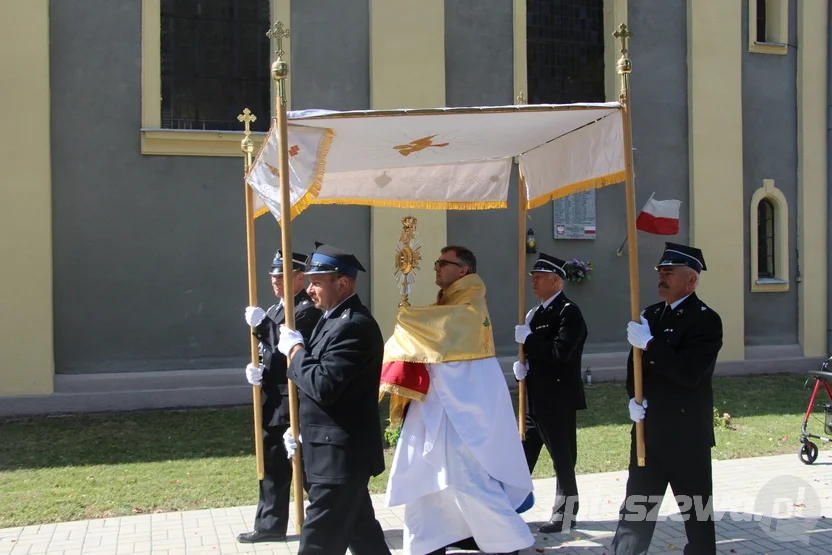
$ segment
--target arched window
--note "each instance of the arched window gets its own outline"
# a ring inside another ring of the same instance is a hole
[[[770,199],[766,198],[760,201],[757,207],[757,224],[758,228],[757,239],[758,260],[757,271],[758,278],[773,278],[776,276],[775,259],[775,207]]]
[[[752,194],[749,213],[749,266],[750,288],[751,292],[781,292],[789,290],[789,222],[788,203],[786,197],[775,185],[774,180],[764,178],[763,185]]]

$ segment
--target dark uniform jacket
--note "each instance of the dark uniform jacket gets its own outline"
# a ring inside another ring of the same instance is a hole
[[[304,457],[304,468],[309,484],[340,484],[381,474],[385,468],[380,420],[378,410],[378,392],[383,358],[384,342],[379,326],[357,295],[353,295],[336,308],[321,322],[304,348],[296,351],[287,371],[288,377],[298,386],[301,440]]]
[[[581,374],[581,362],[584,345],[588,334],[586,325],[579,307],[562,292],[542,311],[536,311],[529,325],[533,333],[527,337],[524,345],[529,371],[526,377],[530,413],[537,416],[544,416],[560,409],[582,410],[587,408]]]
[[[643,313],[649,324],[653,338],[642,353],[642,380],[644,396],[648,402],[644,421],[646,449],[666,449],[672,446],[679,448],[709,448],[715,445],[713,426],[713,401],[712,378],[719,350],[722,346],[722,322],[718,314],[708,307],[693,293],[674,308],[663,311],[667,303],[661,302],[647,307]],[[633,353],[631,348],[628,362],[627,389],[630,398],[634,397],[633,364]]]
[[[285,322],[284,307],[276,304],[269,308],[263,321],[253,330],[253,334],[261,343],[261,353],[264,370],[261,385],[262,411],[262,425],[268,427],[289,426],[288,382],[286,373],[287,363],[286,357],[278,351],[277,346],[279,338],[279,326]],[[323,312],[315,307],[305,290],[302,290],[294,296],[295,308],[295,327],[303,336],[305,341],[308,341],[314,328]]]

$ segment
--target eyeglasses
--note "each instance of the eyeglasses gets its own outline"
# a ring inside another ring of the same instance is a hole
[[[436,267],[437,266],[441,268],[445,266],[450,264],[453,265],[460,267],[464,267],[464,265],[454,261],[439,259],[434,262],[434,266]]]

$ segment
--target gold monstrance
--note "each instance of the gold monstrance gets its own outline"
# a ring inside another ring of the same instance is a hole
[[[420,250],[421,245],[416,231],[417,219],[412,216],[405,216],[401,221],[403,227],[397,247],[395,262],[395,275],[401,291],[401,299],[398,305],[399,308],[409,306],[409,296],[412,286],[415,281],[415,273],[419,268],[419,263],[421,259]]]

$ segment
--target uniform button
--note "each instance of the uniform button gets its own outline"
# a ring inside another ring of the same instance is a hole
[[[557,381],[559,384],[560,380],[561,379],[556,379],[556,383]]]
[[[656,363],[655,362],[651,360],[651,361],[648,362],[652,365]]]
[[[685,411],[685,409],[683,408],[681,408],[681,412],[684,413]]]
[[[329,436],[326,436],[325,439],[328,443],[330,440]]]

